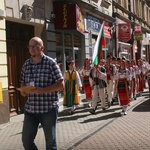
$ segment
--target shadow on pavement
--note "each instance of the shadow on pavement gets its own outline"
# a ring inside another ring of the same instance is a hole
[[[78,107],[76,111],[75,111],[73,115],[71,115],[69,111],[66,111],[66,110],[60,113],[58,117],[58,122],[67,121],[76,120],[80,118],[84,118],[90,115],[92,115],[94,114],[92,114],[88,111],[91,109],[84,109],[84,110],[79,108]],[[122,109],[120,108],[111,108],[107,109],[104,111],[102,111],[102,110],[98,108],[95,114],[94,115],[100,114],[103,114],[104,116],[97,117],[95,118],[91,118],[87,120],[86,120],[82,123],[84,123],[100,120],[106,120],[112,118],[120,117],[122,116],[120,112],[114,113],[116,111]],[[109,113],[110,113],[111,111],[111,114],[106,114]],[[86,114],[84,114],[82,113],[86,113]],[[88,115],[87,113],[88,112]]]
[[[80,115],[82,114],[78,115],[73,114],[73,115],[64,116],[63,118],[58,118],[57,121],[60,122],[69,121],[78,120],[79,118],[83,118],[89,116],[88,114],[84,114]]]
[[[101,116],[96,118],[92,118],[85,120],[82,122],[79,123],[86,123],[100,120],[105,120],[109,119],[114,118],[122,117],[121,113],[111,113],[113,114],[104,115],[106,116]]]
[[[150,111],[150,99],[149,99],[145,101],[136,107],[131,111],[135,112],[146,112]]]

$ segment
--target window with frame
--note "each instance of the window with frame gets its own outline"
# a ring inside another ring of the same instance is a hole
[[[123,7],[127,9],[128,9],[128,1],[126,0],[122,0],[123,3],[122,4]]]
[[[148,21],[147,17],[148,15],[148,9],[147,8],[149,7],[145,6],[145,13],[144,11],[145,15],[144,13],[145,17],[145,21]]]
[[[139,15],[142,19],[143,15],[143,12],[142,14],[143,10],[143,5],[141,0],[139,2]]]
[[[118,0],[118,4],[122,5],[121,4],[121,1],[123,0]]]
[[[139,4],[139,0],[135,0],[135,14],[136,12],[137,16],[140,16],[139,9],[140,9]]]

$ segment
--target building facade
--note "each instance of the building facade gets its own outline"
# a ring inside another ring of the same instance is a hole
[[[113,15],[116,20],[114,37],[116,38],[116,55],[119,57],[125,56],[129,59],[136,59],[136,60],[141,58],[150,61],[149,59],[149,55],[150,43],[147,35],[150,33],[150,11],[149,2],[145,0],[113,0]]]
[[[74,59],[76,62],[76,69],[80,68],[83,64],[83,59],[86,57],[92,59],[93,49],[98,34],[102,23],[105,21],[104,29],[104,33],[106,40],[106,46],[107,52],[104,48],[103,53],[103,57],[105,58],[107,53],[109,52],[113,53],[114,42],[109,30],[108,32],[108,30],[112,25],[115,20],[112,16],[112,1],[104,0],[70,0],[72,1],[64,0],[54,0],[53,3],[53,11],[55,15],[54,22],[55,31],[56,39],[56,53],[54,52],[52,48],[50,51],[51,55],[56,55],[56,60],[63,63],[62,69],[63,73],[65,69],[65,61],[70,59]]]
[[[92,58],[93,48],[95,42],[101,25],[104,20],[105,22],[105,32],[107,43],[107,51],[113,52],[112,48],[113,40],[108,30],[112,25],[115,20],[112,16],[112,1],[110,0],[52,0],[40,0],[36,1],[32,0],[0,0],[0,42],[1,46],[0,51],[0,55],[1,59],[0,64],[1,69],[0,78],[0,82],[2,83],[2,87],[1,92],[3,97],[3,101],[0,105],[0,123],[4,123],[9,121],[10,116],[22,113],[26,99],[22,97],[17,89],[20,85],[19,79],[22,66],[25,60],[30,57],[27,47],[29,39],[34,36],[38,36],[42,38],[44,42],[45,49],[45,53],[63,64],[62,69],[63,73],[65,70],[65,61],[71,59],[75,59],[77,67],[78,69],[82,66],[85,57]],[[63,13],[62,18],[59,18],[58,13],[60,11]],[[61,21],[65,21],[63,26],[58,26],[63,22]],[[104,50],[104,57],[106,56],[106,52]],[[57,6],[58,2],[60,6]],[[58,7],[61,9],[58,11]],[[70,13],[70,18],[68,19]]]

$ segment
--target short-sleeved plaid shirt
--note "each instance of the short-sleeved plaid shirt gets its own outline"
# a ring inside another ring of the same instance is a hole
[[[32,59],[27,59],[22,68],[21,74],[20,81],[28,85],[31,83],[34,83],[35,87],[41,88],[49,86],[53,84],[59,80],[63,79],[63,77],[60,69],[55,60],[50,57],[43,54],[43,55],[40,61],[36,64],[32,63]],[[53,92],[51,93],[46,93],[37,95],[32,93],[29,94],[28,97],[27,101],[25,105],[25,111],[29,113],[39,114],[40,113],[45,113],[49,111],[51,109],[57,106],[58,106],[58,94],[57,92]]]

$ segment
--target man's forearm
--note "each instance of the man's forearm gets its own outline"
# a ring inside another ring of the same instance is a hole
[[[50,86],[44,88],[42,89],[46,92],[43,93],[53,92],[63,90],[64,86],[64,80],[63,79],[59,81]]]

